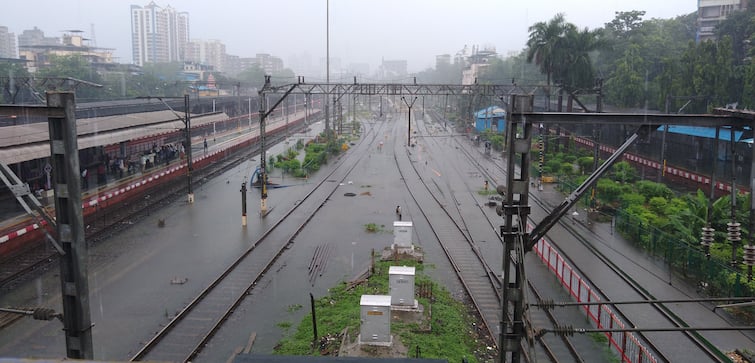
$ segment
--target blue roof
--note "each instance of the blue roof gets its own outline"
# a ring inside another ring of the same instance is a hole
[[[495,106],[490,106],[490,107],[480,110],[475,113],[475,118],[505,118],[506,112],[501,107]]]
[[[686,126],[669,125],[668,132],[699,137],[715,139],[716,128],[712,127]],[[719,132],[719,140],[731,141],[731,128],[721,128]],[[743,131],[734,131],[735,141],[740,141],[743,134]],[[663,132],[664,126],[660,126],[658,130]]]

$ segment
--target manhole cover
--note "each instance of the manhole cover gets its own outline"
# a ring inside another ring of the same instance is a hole
[[[349,193],[345,193],[344,196],[351,197],[357,196],[356,195],[355,193],[347,192]]]

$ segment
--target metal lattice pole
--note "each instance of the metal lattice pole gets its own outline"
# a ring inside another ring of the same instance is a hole
[[[60,272],[62,296],[64,330],[66,338],[66,357],[74,359],[93,359],[93,350],[87,274],[87,249],[83,219],[75,111],[75,93],[65,92],[47,93],[47,107],[64,108],[64,118],[48,117],[51,152],[51,162],[54,180],[55,204],[58,239],[65,253],[60,260]]]

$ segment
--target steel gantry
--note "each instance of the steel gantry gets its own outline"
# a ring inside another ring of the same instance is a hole
[[[336,102],[345,95],[386,96],[412,97],[415,101],[417,96],[431,96],[436,95],[496,97],[506,103],[505,97],[515,92],[521,93],[526,92],[523,87],[515,84],[508,85],[482,84],[475,83],[470,85],[440,84],[425,84],[417,83],[415,77],[413,83],[359,83],[355,77],[352,83],[306,83],[303,77],[298,77],[297,82],[292,84],[274,85],[270,84],[270,76],[265,76],[264,86],[258,91],[260,101],[260,169],[261,209],[260,213],[264,216],[267,212],[267,184],[265,131],[265,120],[286,97],[291,94],[303,94],[308,97],[315,95],[324,95],[326,106],[330,100],[330,96],[333,96],[334,112]],[[280,95],[280,99],[268,110],[264,101],[268,95]],[[326,111],[325,120],[325,135],[330,135],[328,114]],[[536,89],[541,86],[532,86],[530,93],[534,94]],[[408,127],[408,134],[411,130],[411,122]],[[411,141],[411,135],[408,136]]]

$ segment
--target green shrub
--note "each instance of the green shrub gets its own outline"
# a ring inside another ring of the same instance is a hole
[[[635,183],[635,187],[637,191],[641,194],[643,194],[646,198],[650,199],[654,197],[661,197],[665,199],[671,199],[674,195],[673,191],[669,187],[664,184],[654,182],[645,180],[642,180]]]
[[[643,206],[646,200],[644,196],[638,193],[626,193],[621,195],[619,199],[622,207],[626,209],[632,206]]]

